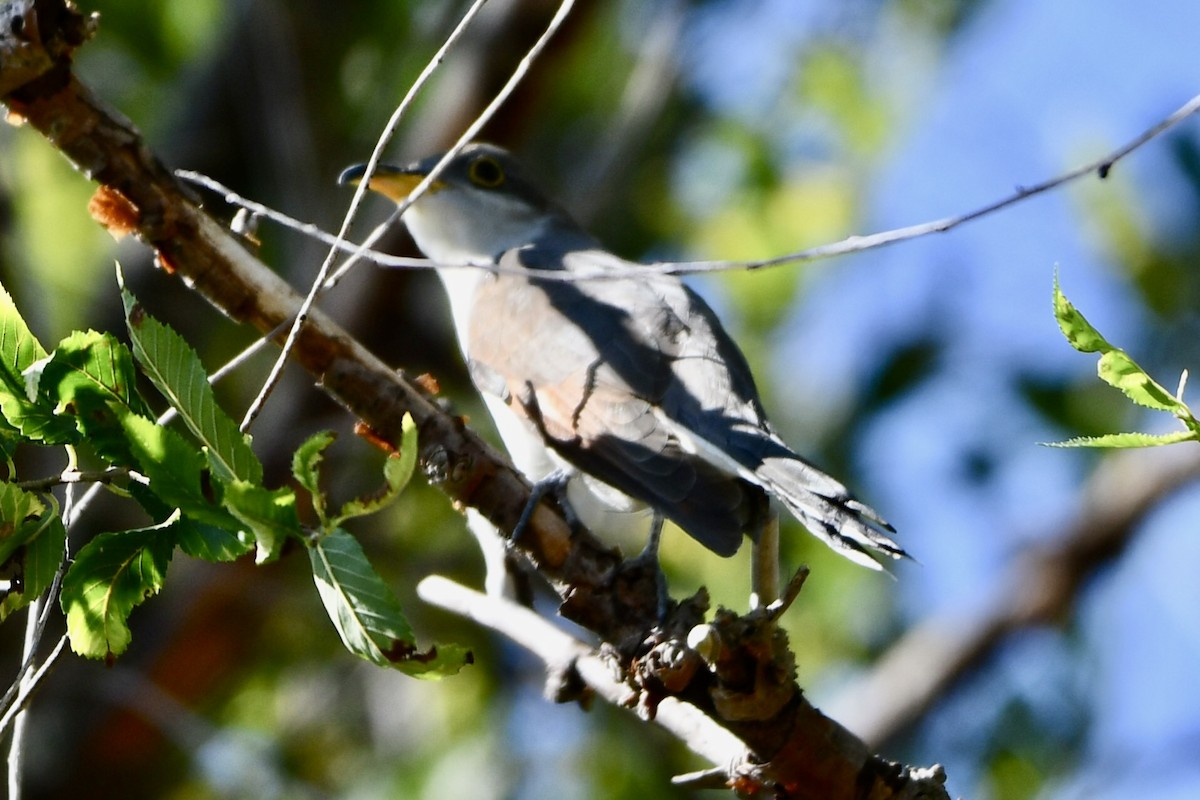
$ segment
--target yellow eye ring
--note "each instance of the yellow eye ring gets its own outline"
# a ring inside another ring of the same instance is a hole
[[[505,180],[505,172],[499,161],[491,156],[483,155],[472,161],[468,167],[468,177],[473,184],[482,188],[491,189],[501,186]]]

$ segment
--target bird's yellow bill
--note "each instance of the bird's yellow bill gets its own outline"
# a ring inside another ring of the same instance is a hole
[[[367,188],[385,196],[397,203],[403,202],[418,185],[426,177],[422,174],[385,165],[379,165],[369,181]],[[342,185],[358,185],[366,172],[366,164],[349,167],[339,176],[338,183]],[[442,181],[435,181],[429,188],[430,193],[442,188]]]

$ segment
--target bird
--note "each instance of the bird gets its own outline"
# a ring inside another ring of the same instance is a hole
[[[890,524],[836,480],[793,451],[770,424],[745,357],[709,305],[678,276],[647,268],[610,253],[533,183],[510,152],[488,143],[471,143],[454,155],[402,218],[416,245],[434,263],[447,294],[457,338],[469,371],[515,466],[537,487],[558,483],[575,515],[589,529],[621,528],[652,517],[654,544],[664,517],[720,557],[733,555],[747,536],[756,543],[774,516],[772,497],[829,547],[858,564],[880,570],[882,560],[906,558]],[[346,168],[338,179],[345,186],[367,181],[367,188],[400,204],[443,158],[441,153],[403,166],[381,163],[369,174],[366,163]]]

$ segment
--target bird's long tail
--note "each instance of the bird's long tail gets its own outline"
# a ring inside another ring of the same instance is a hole
[[[844,485],[798,457],[772,457],[765,458],[754,474],[761,485],[772,494],[814,535],[838,553],[859,564],[874,569],[881,569],[877,556],[898,559],[907,557],[907,553],[889,536],[895,530],[880,514],[854,497]]]

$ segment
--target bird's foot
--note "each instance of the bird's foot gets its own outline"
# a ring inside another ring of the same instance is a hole
[[[644,569],[649,571],[653,577],[655,593],[656,618],[660,626],[665,624],[670,607],[670,599],[666,579],[659,560],[659,548],[664,520],[663,516],[657,512],[653,515],[648,542],[639,554],[628,561],[626,566],[632,569]]]
[[[547,494],[552,494],[560,509],[565,520],[572,531],[578,530],[580,524],[577,516],[567,500],[567,485],[572,473],[563,469],[554,471],[535,482],[531,488],[529,498],[510,536],[512,542],[518,542],[526,530],[538,505]]]

